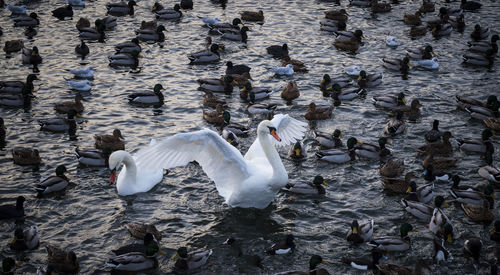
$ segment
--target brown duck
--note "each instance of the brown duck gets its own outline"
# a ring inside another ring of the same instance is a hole
[[[120,130],[119,129],[115,129],[112,135],[96,135],[94,136],[95,142],[95,147],[98,149],[103,149],[107,147],[113,151],[120,150],[124,150],[125,148],[122,135]]]

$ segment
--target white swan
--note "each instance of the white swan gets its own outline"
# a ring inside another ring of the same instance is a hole
[[[225,203],[232,207],[255,208],[263,209],[272,202],[277,192],[287,184],[288,176],[284,166],[274,145],[285,146],[293,143],[304,135],[306,123],[301,122],[286,115],[277,114],[271,121],[265,120],[260,123],[257,129],[258,136],[244,157],[238,150],[222,138],[214,131],[206,129],[189,133],[179,133],[141,151],[136,154],[136,160],[144,166],[153,169],[167,169],[187,164],[194,160],[199,163],[209,178],[213,180],[220,195],[225,198]]]
[[[149,167],[138,161],[136,155],[133,158],[128,152],[121,150],[112,153],[109,158],[108,163],[111,171],[110,180],[111,184],[117,182],[116,186],[118,194],[124,196],[131,195],[137,193],[146,192],[153,188],[158,183],[163,179],[163,169],[159,168],[155,169]],[[124,166],[116,178],[116,171],[120,164],[124,163]],[[157,143],[152,139],[150,146],[143,151]]]

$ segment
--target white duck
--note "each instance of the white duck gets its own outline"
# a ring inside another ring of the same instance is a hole
[[[69,72],[73,74],[76,78],[79,78],[92,79],[94,75],[93,67],[92,66],[88,66],[88,67],[81,69],[77,69],[69,70]]]
[[[274,145],[286,146],[303,137],[307,124],[285,115],[277,114],[271,121],[265,120],[260,123],[257,129],[257,138],[244,156],[215,132],[207,129],[189,133],[179,133],[137,153],[136,159],[141,165],[154,169],[167,169],[187,164],[194,160],[199,163],[209,178],[213,180],[219,193],[230,207],[257,208],[262,209],[268,206],[273,200],[277,192],[288,183],[288,174]]]

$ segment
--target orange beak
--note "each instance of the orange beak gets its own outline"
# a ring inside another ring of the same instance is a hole
[[[110,184],[112,184],[116,183],[116,168],[112,170],[110,176]]]
[[[275,130],[273,130],[270,132],[273,137],[278,141],[281,142],[281,139],[277,134]]]

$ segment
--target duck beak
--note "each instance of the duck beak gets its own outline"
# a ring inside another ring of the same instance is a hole
[[[452,243],[453,239],[452,240],[452,236],[453,235],[449,234],[447,236],[447,242]]]
[[[162,254],[160,255],[164,255],[167,253],[165,252],[160,249],[159,249],[157,253]]]
[[[22,265],[16,262],[15,264],[16,268],[21,268],[22,266]]]
[[[494,226],[488,231],[491,233],[495,232],[496,231],[496,227]]]
[[[340,134],[339,136],[340,138],[344,138],[343,134]]]
[[[326,186],[330,186],[324,181],[323,180],[322,185]]]
[[[410,67],[414,65],[410,63],[412,62],[408,62],[407,65]]]
[[[321,80],[321,84],[324,84],[325,83],[325,79],[324,78]]]
[[[406,103],[406,98],[404,96],[402,100],[405,105]]]
[[[445,207],[449,207],[449,205],[445,200],[442,205]]]
[[[238,82],[235,80],[233,80],[232,83],[234,85],[238,85]]]
[[[243,87],[241,91],[244,92],[246,92],[246,90],[247,92],[246,87]]]
[[[359,228],[355,227],[352,229],[353,233],[353,234],[357,234],[358,233],[358,229]]]
[[[415,228],[411,231],[413,232],[417,232],[419,231]]]
[[[176,259],[179,257],[179,254],[177,253],[171,258]]]
[[[406,193],[410,193],[412,189],[411,187],[408,187],[406,191]]]
[[[358,76],[357,81],[361,80],[362,79],[361,76]]]
[[[112,170],[110,176],[110,184],[112,184],[116,183],[116,168]]]
[[[358,145],[362,145],[364,143],[360,141],[357,142]]]
[[[393,145],[392,142],[388,141],[386,143],[387,145],[391,145],[392,146]]]
[[[140,54],[139,53],[138,58],[142,58],[144,57]]]
[[[324,259],[321,263],[326,265],[330,264],[326,261]]]
[[[18,239],[17,236],[14,236],[14,237],[11,242],[11,244],[14,244],[17,240]]]
[[[227,142],[231,144],[232,143],[232,139],[229,138],[228,137]]]
[[[271,134],[277,141],[281,142],[281,139],[277,134],[275,130],[273,130],[272,129]]]
[[[494,192],[491,196],[493,199],[496,199],[496,196]]]
[[[329,91],[333,90],[333,86],[331,86],[326,89],[327,90]]]
[[[82,116],[79,112],[78,114],[77,112],[76,117],[81,118],[82,118]]]
[[[295,148],[295,152],[296,156],[300,156],[301,154],[301,150],[297,148],[296,150]]]

